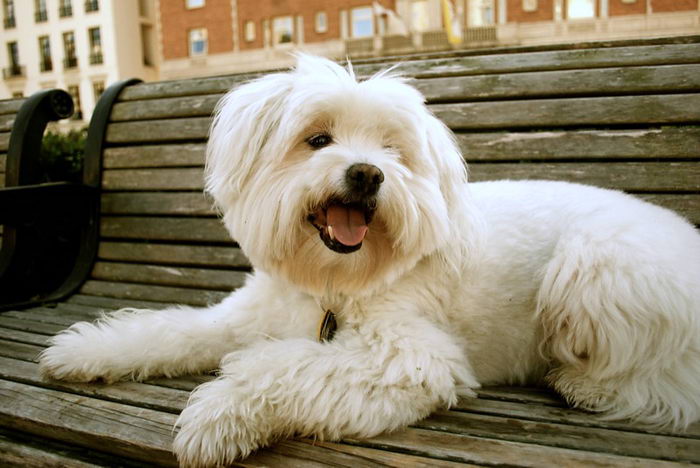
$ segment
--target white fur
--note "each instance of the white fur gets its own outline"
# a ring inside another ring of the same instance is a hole
[[[412,423],[440,407],[449,406],[481,384],[520,384],[547,381],[573,405],[600,412],[611,418],[631,418],[647,424],[683,427],[700,418],[700,234],[680,216],[621,193],[573,184],[536,181],[467,184],[466,169],[450,132],[425,108],[421,94],[398,78],[384,74],[359,83],[350,72],[324,59],[302,56],[295,71],[270,75],[233,90],[220,102],[208,145],[206,183],[228,228],[256,267],[245,286],[217,305],[205,309],[131,310],[117,312],[94,324],[78,323],[55,337],[40,359],[44,374],[55,378],[83,381],[185,374],[221,367],[219,378],[198,388],[179,419],[174,449],[183,465],[198,466],[229,462],[284,436],[303,435],[325,438],[367,437]],[[384,172],[377,211],[360,251],[338,255],[325,246],[305,216],[342,188],[346,168],[357,162],[373,164]],[[323,306],[338,315],[339,328],[334,340],[322,344],[315,337]],[[331,134],[334,144],[315,151],[305,141],[318,130]]]

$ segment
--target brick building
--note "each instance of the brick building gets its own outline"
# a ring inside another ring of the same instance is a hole
[[[533,44],[673,35],[700,34],[700,0],[159,0],[158,8],[161,49],[161,79],[218,74],[288,66],[293,61],[290,51],[300,50],[336,58],[396,54],[426,50],[444,50],[449,48]]]

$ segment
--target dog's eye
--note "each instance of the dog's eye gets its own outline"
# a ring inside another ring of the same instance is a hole
[[[318,149],[325,147],[332,143],[332,139],[330,135],[326,134],[318,134],[308,139],[307,142],[311,147]]]

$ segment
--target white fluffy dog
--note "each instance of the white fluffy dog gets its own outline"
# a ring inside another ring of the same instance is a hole
[[[134,379],[195,373],[220,367],[219,378],[198,387],[179,419],[174,451],[185,466],[230,462],[280,438],[299,435],[330,439],[371,436],[410,424],[473,393],[479,385],[547,382],[573,406],[654,425],[686,426],[700,417],[700,233],[674,213],[618,192],[565,183],[503,181],[468,185],[466,168],[450,131],[429,112],[420,93],[399,78],[384,73],[358,83],[352,72],[324,59],[301,55],[295,71],[269,75],[234,89],[219,104],[207,151],[206,186],[223,215],[224,223],[256,268],[244,286],[217,305],[202,309],[123,310],[93,324],[82,322],[57,335],[40,359],[45,376],[76,381]],[[317,330],[328,309],[335,314],[338,329]]]

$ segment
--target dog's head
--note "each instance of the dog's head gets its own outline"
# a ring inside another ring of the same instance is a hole
[[[235,88],[219,102],[207,149],[206,190],[213,196],[229,230],[256,268],[282,276],[312,293],[337,292],[356,295],[392,281],[424,257],[442,252],[464,235],[461,218],[466,200],[466,168],[448,129],[429,112],[420,93],[402,79],[382,73],[364,81],[357,81],[353,73],[328,60],[309,56],[299,56],[297,67],[292,72],[272,74]],[[450,251],[448,256],[460,256],[458,251]]]

